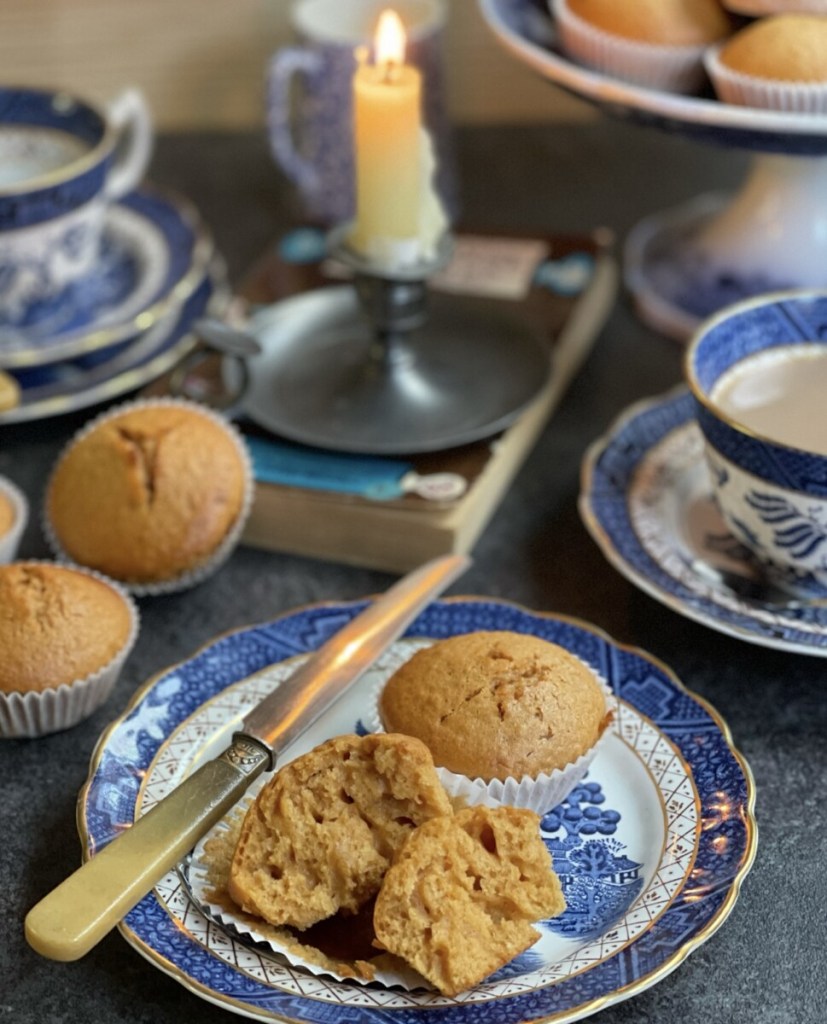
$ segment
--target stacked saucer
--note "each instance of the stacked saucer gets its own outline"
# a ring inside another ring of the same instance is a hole
[[[37,419],[93,406],[139,388],[169,370],[196,344],[191,325],[204,314],[218,314],[228,298],[225,269],[209,233],[195,209],[181,197],[143,185],[114,204],[107,211],[100,256],[93,271],[76,285],[84,301],[62,304],[59,310],[44,308],[42,316],[33,318],[23,330],[0,328],[0,372],[8,378],[9,390],[17,395],[15,403],[0,411],[0,425]]]

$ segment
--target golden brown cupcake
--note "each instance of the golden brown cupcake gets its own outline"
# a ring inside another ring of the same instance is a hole
[[[360,737],[352,735],[336,737],[284,766],[260,792],[246,815],[230,869],[228,892],[241,909],[275,925],[289,925],[302,930],[341,911],[352,915],[376,895],[393,855],[414,828],[435,816],[451,814],[451,805],[438,780],[430,754],[422,743],[409,737],[383,734]]]
[[[706,66],[718,97],[726,103],[799,113],[827,113],[827,16],[814,14],[782,14],[756,20],[739,31],[722,45],[712,49],[706,55]]]
[[[16,562],[0,567],[0,698],[0,731],[5,735],[34,735],[68,727],[90,713],[109,695],[123,661],[133,645],[137,631],[137,613],[128,595],[110,581],[84,570],[45,562]]]
[[[249,506],[250,468],[242,442],[230,425],[194,403],[179,401],[132,403],[95,420],[67,447],[52,476],[46,498],[46,522],[54,547],[72,561],[98,570],[140,592],[142,587],[167,589],[197,581],[221,562],[238,536]]]
[[[705,48],[730,34],[734,29],[734,21],[717,0],[638,0],[634,3],[619,3],[615,0],[552,0],[552,8],[559,31],[562,48],[577,61],[604,73],[632,83],[673,92],[688,93],[698,90],[703,84],[704,76],[702,59]]]
[[[597,677],[583,662],[562,647],[535,636],[505,631],[483,631],[451,637],[419,650],[394,673],[381,690],[378,705],[379,721],[386,730],[416,736],[429,748],[448,794],[474,801],[466,780],[476,780],[473,793],[482,786],[482,797],[528,807],[541,813],[558,802],[585,773],[590,759],[612,716],[610,703]]]
[[[382,884],[374,910],[374,928],[380,945],[409,963],[445,995],[452,996],[479,983],[533,944],[540,935],[531,923],[563,913],[565,901],[547,849],[539,833],[539,819],[533,812],[509,807],[473,807],[460,812],[454,817],[432,819],[412,832],[397,855]]]

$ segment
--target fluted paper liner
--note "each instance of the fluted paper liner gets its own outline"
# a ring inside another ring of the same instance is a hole
[[[136,641],[139,629],[139,614],[136,605],[124,588],[109,578],[93,570],[72,565],[60,566],[93,578],[107,585],[123,599],[130,616],[130,629],[122,647],[107,664],[86,677],[40,691],[0,693],[0,738],[32,738],[68,729],[88,717],[108,699],[123,666]],[[26,560],[24,564],[39,565],[54,564],[44,560]]]
[[[549,0],[564,52],[577,61],[599,72],[642,86],[674,93],[689,94],[699,91],[704,82],[703,54],[706,47],[702,45],[672,45],[651,43],[629,39],[612,34],[594,26],[569,10],[567,0]]]
[[[495,779],[488,782],[481,778],[474,778],[453,772],[437,765],[437,773],[444,788],[452,800],[469,805],[483,804],[490,807],[505,805],[529,809],[542,816],[560,803],[585,776],[607,735],[611,733],[616,704],[614,696],[606,683],[590,666],[586,665],[601,687],[605,698],[607,719],[601,734],[593,745],[574,761],[549,773],[541,772],[535,775],[525,775],[521,778],[511,777],[504,780]],[[366,727],[372,732],[385,732],[379,713],[379,699],[387,680],[383,680],[372,690],[370,707],[366,719]]]
[[[723,102],[735,105],[795,113],[820,115],[827,113],[827,82],[800,82],[772,79],[741,73],[729,67],[720,60],[720,53],[723,43],[708,49],[704,56],[704,63],[718,98]]]

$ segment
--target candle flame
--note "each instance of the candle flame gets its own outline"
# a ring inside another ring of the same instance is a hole
[[[394,65],[398,67],[403,66],[405,59],[406,35],[403,23],[399,15],[394,10],[388,9],[382,12],[378,22],[375,39],[376,63],[385,66]]]

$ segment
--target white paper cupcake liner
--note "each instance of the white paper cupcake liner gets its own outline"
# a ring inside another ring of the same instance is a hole
[[[827,114],[827,80],[823,83],[796,82],[767,79],[734,71],[720,60],[721,44],[708,49],[703,57],[706,70],[719,100],[734,105],[804,114]]]
[[[397,987],[407,991],[430,986],[417,972],[396,958],[392,958],[394,966],[377,966],[373,978],[363,977],[356,973],[345,975],[334,970],[327,957],[321,955],[315,959],[310,948],[301,946],[301,932],[296,933],[296,940],[281,940],[278,933],[287,930],[272,928],[239,910],[235,914],[224,904],[215,902],[215,883],[208,865],[209,859],[205,849],[206,844],[227,833],[229,827],[226,819],[218,823],[197,845],[193,851],[185,876],[191,897],[207,917],[244,941],[262,944],[285,959],[291,967],[304,969],[315,976],[364,984],[377,983],[387,987]],[[392,959],[386,955],[380,959],[386,962]]]
[[[233,424],[206,406],[184,398],[133,399],[107,410],[87,423],[65,446],[53,469],[46,490],[47,496],[51,488],[51,482],[62,460],[73,446],[101,424],[114,417],[135,409],[172,406],[187,408],[205,417],[223,429],[234,445],[244,468],[244,491],[238,515],[225,537],[211,557],[192,569],[166,580],[147,582],[117,581],[135,597],[156,596],[186,590],[202,582],[217,571],[229,557],[239,541],[251,509],[254,495],[254,477],[252,464],[248,449],[240,433]],[[64,549],[49,519],[46,502],[44,502],[41,521],[44,534],[55,557],[66,564],[76,564]]]
[[[525,775],[521,778],[511,777],[504,780],[495,779],[488,782],[480,778],[474,779],[439,766],[436,770],[441,783],[451,799],[470,806],[481,804],[491,807],[505,805],[529,809],[542,816],[562,802],[584,777],[606,738],[611,732],[617,702],[608,686],[588,665],[604,692],[607,713],[612,715],[594,745],[573,762],[560,769],[555,769],[550,773],[539,773],[535,776]],[[386,679],[372,689],[365,725],[372,732],[385,732],[379,713],[379,701]]]
[[[705,82],[703,61],[704,45],[669,45],[641,42],[614,35],[592,25],[570,11],[566,0],[550,0],[551,10],[557,26],[562,49],[576,61],[598,71],[637,85],[669,92],[689,94],[699,91]]]
[[[0,564],[7,564],[15,559],[23,532],[28,521],[29,509],[28,502],[22,491],[6,477],[0,476],[0,493],[10,501],[14,511],[14,520],[10,530],[0,537]]]
[[[122,598],[129,612],[130,626],[127,637],[122,647],[109,662],[94,673],[84,678],[42,691],[0,693],[0,738],[33,738],[68,729],[88,717],[108,699],[123,666],[137,639],[140,621],[139,613],[134,601],[122,586],[96,571],[74,565],[65,567],[93,578],[107,585]],[[53,564],[43,560],[26,560],[25,564],[40,565]]]

